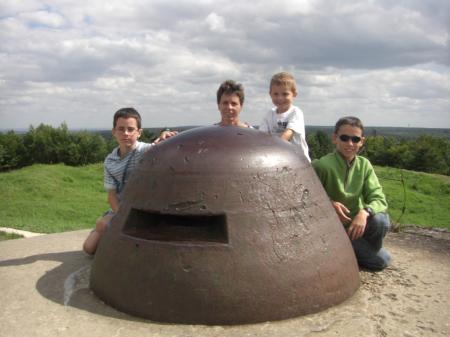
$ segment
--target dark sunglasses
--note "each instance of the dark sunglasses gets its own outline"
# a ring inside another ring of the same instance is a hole
[[[362,138],[357,136],[351,136],[343,134],[341,135],[339,135],[339,139],[344,142],[348,142],[350,140],[355,144],[360,142]]]

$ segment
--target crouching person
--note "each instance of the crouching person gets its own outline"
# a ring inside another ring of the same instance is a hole
[[[383,239],[390,228],[390,220],[387,212],[387,202],[381,186],[369,160],[358,154],[364,143],[363,128],[362,122],[357,117],[345,117],[338,120],[335,126],[333,141],[336,147],[335,151],[313,161],[312,164],[327,193],[338,216],[346,229],[354,249],[357,260],[360,267],[375,271],[383,269],[389,265],[391,260],[390,254],[382,247]]]

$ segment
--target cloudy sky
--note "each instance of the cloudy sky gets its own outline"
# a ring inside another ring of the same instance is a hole
[[[299,88],[296,104],[304,111],[306,125],[333,125],[341,115],[357,115],[369,126],[450,127],[450,67],[449,44],[450,0],[291,0],[234,2],[219,0],[110,0],[106,1],[64,0],[0,0],[0,129],[25,128],[42,123],[58,126],[65,121],[70,128],[111,128],[113,114],[119,107],[134,106],[142,113],[144,127],[188,125],[207,125],[219,121],[215,96],[218,85],[226,79],[233,79],[244,84],[246,95],[242,119],[256,125],[271,106],[268,84],[272,75],[280,71],[289,71],[296,77]]]

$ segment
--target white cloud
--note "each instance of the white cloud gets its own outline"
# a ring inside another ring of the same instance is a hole
[[[102,78],[98,78],[93,85],[101,89],[107,89],[107,90],[124,88],[129,85],[136,81],[135,80],[135,79],[131,77],[100,77]]]
[[[0,117],[3,127],[23,127],[42,122],[58,125],[65,120],[70,127],[110,127],[111,114],[123,105],[135,105],[144,114],[144,125],[211,124],[219,119],[214,95],[221,81],[231,78],[243,83],[247,92],[242,119],[256,124],[271,103],[267,93],[269,80],[273,73],[283,70],[292,72],[298,80],[300,94],[297,101],[304,111],[307,124],[332,124],[342,114],[358,114],[367,125],[401,125],[449,127],[450,84],[449,43],[450,2],[443,0],[418,1],[348,0],[333,2],[323,0],[307,1],[292,0],[239,2],[230,6],[228,1],[111,0],[107,2],[93,2],[69,0],[19,1],[4,0],[0,5]]]
[[[213,12],[206,17],[205,21],[211,31],[216,32],[224,32],[225,30],[225,22],[224,18],[220,16]]]
[[[29,12],[23,13],[18,16],[19,19],[24,21],[27,24],[33,27],[44,27],[57,28],[61,27],[65,24],[65,20],[60,14],[40,10],[35,12]]]

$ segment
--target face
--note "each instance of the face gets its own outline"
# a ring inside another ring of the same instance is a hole
[[[342,125],[338,130],[337,134],[333,134],[333,142],[336,146],[337,151],[348,161],[352,161],[360,150],[364,143],[364,138],[362,135],[362,130],[358,127],[353,126],[349,125]],[[360,138],[359,143],[355,137],[356,137]]]
[[[128,149],[132,148],[140,136],[143,129],[138,129],[137,122],[135,118],[129,117],[131,118],[118,118],[116,124],[115,128],[113,128],[112,133],[119,145],[121,149]]]
[[[286,112],[291,106],[293,103],[294,99],[297,95],[296,93],[292,92],[292,90],[286,86],[280,85],[272,85],[271,89],[270,90],[270,95],[273,103],[277,108],[278,112],[283,113],[281,112]]]
[[[230,124],[233,122],[239,122],[239,115],[241,111],[242,107],[238,95],[234,94],[228,95],[230,94],[223,94],[218,105],[218,108],[221,114],[222,123],[226,125]]]

